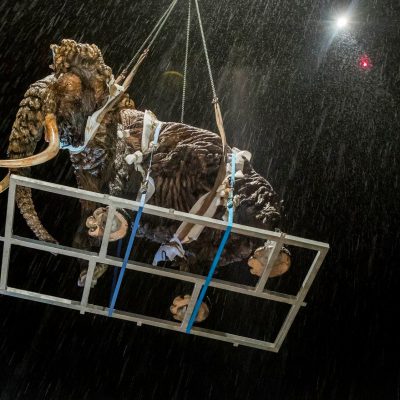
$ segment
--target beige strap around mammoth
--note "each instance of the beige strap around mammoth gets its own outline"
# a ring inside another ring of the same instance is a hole
[[[219,106],[218,99],[215,99],[214,104],[215,117],[219,133],[221,137],[222,145],[222,156],[217,176],[213,187],[210,192],[207,193],[204,198],[201,198],[201,204],[196,203],[190,212],[194,212],[196,215],[203,216],[208,214],[206,213],[212,213],[210,207],[215,199],[218,189],[223,182],[226,176],[226,165],[227,147],[226,138],[221,111]],[[195,224],[186,222],[183,222],[176,233],[176,237],[181,241],[184,241],[188,236]]]

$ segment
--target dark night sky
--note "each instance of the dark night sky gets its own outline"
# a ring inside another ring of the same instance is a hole
[[[280,399],[285,400],[400,399],[399,339],[393,324],[398,315],[395,298],[399,285],[399,208],[400,2],[387,0],[354,2],[319,0],[201,0],[201,5],[212,63],[230,145],[252,151],[256,170],[266,176],[285,201],[284,232],[330,243],[331,250],[307,298],[308,306],[300,311],[278,355],[245,348],[235,349],[227,344],[88,315],[80,316],[77,312],[4,297],[0,298],[0,399]],[[98,44],[114,73],[129,60],[169,1],[40,1],[4,1],[0,2],[0,156],[4,159],[8,136],[19,103],[28,85],[49,73],[50,56],[49,45],[66,38]],[[151,108],[161,120],[178,120],[180,113],[180,83],[161,74],[169,70],[183,70],[185,1],[181,0],[148,62],[141,69],[130,92],[140,109]],[[24,288],[40,288],[47,293],[58,294],[58,288],[77,296],[75,263],[61,257],[43,256],[17,249],[13,250],[11,279]],[[194,29],[191,50],[187,113],[187,123],[215,130],[207,75],[199,40],[199,31]],[[58,230],[68,240],[76,226],[71,222],[78,212],[76,202],[49,202],[49,197],[37,195],[38,208],[50,230]],[[74,179],[65,154],[48,164],[35,168],[32,176],[74,186]],[[353,10],[350,27],[332,38],[332,17],[349,7]],[[244,326],[254,321],[260,329],[268,316],[250,317],[251,309],[241,316]],[[359,59],[367,54],[373,66],[367,71],[359,67]],[[18,214],[14,230],[31,235]],[[0,196],[1,229],[3,233],[6,194]],[[155,310],[161,302],[152,291],[147,298]],[[105,293],[110,276],[99,286],[98,297]],[[288,287],[297,279],[288,277]],[[285,285],[284,279],[272,285]],[[124,295],[135,297],[128,289]]]

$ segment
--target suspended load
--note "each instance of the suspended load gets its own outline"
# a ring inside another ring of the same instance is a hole
[[[9,168],[10,172],[0,184],[1,192],[10,187],[2,263],[0,293],[94,313],[185,332],[277,352],[329,248],[326,244],[286,235],[279,230],[281,202],[269,182],[252,168],[250,152],[229,147],[211,69],[198,2],[195,3],[210,81],[218,134],[183,123],[187,81],[187,65],[190,34],[191,4],[189,0],[181,123],[160,121],[152,111],[138,111],[127,92],[139,67],[143,63],[176,4],[174,0],[160,19],[149,36],[119,77],[115,79],[97,46],[63,40],[60,45],[52,45],[54,73],[29,87],[11,131],[8,160],[0,160],[0,167]],[[205,298],[209,287],[291,305],[275,341],[271,342],[258,340],[195,326],[206,318],[211,310]],[[80,302],[9,287],[7,283],[11,244],[74,257],[80,260],[81,268],[77,283],[84,288]],[[128,269],[190,282],[194,285],[191,293],[183,292],[172,300],[170,309],[175,321],[158,319],[120,311],[115,309],[125,273]],[[44,227],[36,212],[31,193],[32,188],[81,199],[81,219],[71,247],[62,246]],[[292,263],[288,245],[307,248],[318,252],[297,296],[269,291],[265,288],[268,278],[281,275],[289,270]],[[69,152],[77,180],[77,189],[28,178],[29,168],[55,157],[60,149]],[[214,279],[216,269],[239,261],[247,261],[249,273],[260,277],[255,287]],[[109,266],[114,266],[116,272],[108,308],[88,303],[90,291]],[[12,236],[14,200],[38,240]],[[158,244],[158,248],[146,265],[135,262],[134,245],[138,239]],[[33,155],[36,143],[40,140],[43,130],[49,145],[43,153]],[[118,241],[118,254],[116,259],[107,254],[109,242]],[[90,251],[94,243],[100,243],[98,253]]]

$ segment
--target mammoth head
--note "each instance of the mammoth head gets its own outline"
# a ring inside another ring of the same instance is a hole
[[[100,50],[96,45],[80,44],[72,40],[62,40],[61,45],[52,45],[53,63],[50,67],[54,70],[53,74],[31,85],[22,100],[13,126],[8,151],[10,160],[0,160],[0,167],[6,167],[11,169],[27,167],[42,163],[56,156],[61,146],[79,146],[83,144],[85,125],[88,116],[103,105],[108,95],[108,85],[113,78],[111,68],[105,64]],[[44,152],[33,156],[36,145],[45,130],[45,138],[50,144]]]
[[[102,54],[96,45],[79,44],[72,40],[63,40],[60,45],[52,45],[53,57],[53,63],[51,67],[54,73],[30,86],[20,104],[10,137],[8,150],[9,160],[0,160],[0,166],[22,174],[26,173],[28,167],[46,162],[56,156],[61,146],[79,146],[83,144],[85,126],[87,117],[103,104],[109,92],[108,86],[113,79],[111,68],[104,64]],[[35,210],[30,190],[26,188],[17,188],[16,201],[22,214],[33,231],[40,240],[55,242],[54,238],[47,232],[41,223]],[[49,145],[43,152],[33,155],[37,144],[45,131],[45,138]],[[0,183],[0,193],[8,188],[8,175]]]
[[[53,57],[53,63],[51,67],[54,71],[56,80],[53,86],[58,124],[60,131],[60,142],[62,146],[80,147],[84,144],[84,134],[87,118],[104,105],[109,93],[109,85],[113,78],[111,68],[105,64],[100,49],[95,45],[79,44],[72,40],[63,40],[60,46],[52,45]]]

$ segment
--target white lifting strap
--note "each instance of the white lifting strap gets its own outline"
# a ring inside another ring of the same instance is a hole
[[[156,116],[149,110],[146,110],[144,114],[143,123],[143,128],[141,142],[141,149],[133,153],[126,156],[125,161],[130,165],[134,164],[136,171],[140,172],[143,179],[148,179],[148,187],[146,195],[146,202],[151,198],[155,191],[155,186],[154,181],[151,176],[146,177],[146,173],[144,168],[142,164],[144,156],[152,151],[153,147],[158,144],[159,135],[162,127],[163,122],[157,120]],[[138,193],[138,197],[140,197],[140,193]]]

